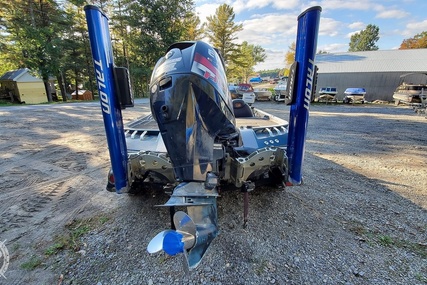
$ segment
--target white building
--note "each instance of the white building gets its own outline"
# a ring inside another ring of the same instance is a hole
[[[367,101],[379,100],[392,101],[392,96],[395,89],[402,81],[401,76],[410,73],[417,73],[405,77],[406,82],[425,84],[427,79],[427,49],[410,49],[408,50],[385,50],[354,52],[323,54],[317,54],[315,59],[318,70],[317,92],[323,87],[337,87],[338,94],[337,98],[342,100],[344,90],[349,87],[362,87],[366,89],[367,93],[365,97]]]

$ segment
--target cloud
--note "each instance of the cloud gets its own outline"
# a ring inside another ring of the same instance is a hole
[[[367,26],[362,22],[354,22],[350,24],[349,23],[348,28],[353,29],[361,30],[365,28]]]
[[[280,9],[292,9],[298,6],[301,1],[297,0],[278,1],[273,1],[275,0],[271,1],[273,5],[273,7]]]
[[[319,35],[322,36],[326,35],[329,36],[334,37],[338,35],[341,28],[343,24],[342,23],[331,18],[322,18],[321,16],[319,27]]]
[[[283,50],[276,50],[268,49],[264,52],[266,52],[267,57],[265,61],[255,66],[254,69],[257,71],[263,70],[267,70],[279,68],[281,69],[285,68],[286,64],[285,63],[285,53],[287,53]]]
[[[251,10],[257,8],[262,8],[268,6],[270,3],[270,1],[263,0],[265,1],[259,0],[260,1],[252,0],[245,1],[243,0],[238,0],[236,1],[231,3],[231,5],[237,14],[244,10]]]
[[[301,4],[301,0],[285,0],[287,1],[279,0],[228,0],[224,1],[218,0],[214,0],[210,1],[206,0],[196,0],[195,3],[196,7],[210,5],[218,6],[222,4],[226,4],[233,7],[233,11],[237,14],[241,13],[245,11],[250,11],[267,7],[272,7],[276,10],[291,10],[297,8]]]
[[[237,13],[235,14],[242,12],[246,10],[252,10],[269,6],[271,6],[277,9],[282,10],[289,10],[293,9],[299,5],[300,1],[298,0],[277,1],[275,0],[235,0],[237,1],[232,1],[228,4],[233,7],[233,10]]]
[[[402,10],[386,10],[382,11],[376,15],[376,18],[387,19],[400,19],[409,16],[409,13],[406,12]]]
[[[208,3],[210,4],[204,4],[200,6],[197,6],[195,10],[196,10],[196,13],[199,17],[201,22],[207,22],[207,16],[210,16],[215,14],[216,10],[220,5],[221,4],[212,3]]]
[[[320,1],[320,5],[325,11],[330,10],[342,9],[355,10],[365,10],[380,9],[381,5],[376,4],[371,1],[373,0],[362,0],[354,1],[334,0],[322,0],[324,1]]]
[[[406,26],[406,28],[401,34],[406,37],[411,37],[415,36],[415,35],[427,30],[427,20],[426,20],[419,22],[420,21],[408,23]]]
[[[319,46],[317,48],[318,51],[325,51],[329,53],[345,52],[348,51],[349,46],[348,44],[338,43],[334,43],[330,44],[327,44]]]
[[[286,48],[295,40],[297,27],[296,15],[286,15],[269,14],[265,15],[257,15],[250,19],[240,22],[243,26],[243,30],[237,34],[240,42],[246,41],[251,44],[261,45],[265,48],[281,47]]]

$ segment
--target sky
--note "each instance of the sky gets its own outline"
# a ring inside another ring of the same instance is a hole
[[[317,46],[317,50],[325,51],[330,53],[347,52],[351,35],[364,29],[370,24],[378,26],[380,31],[378,45],[380,50],[398,49],[403,40],[427,30],[427,0],[323,0],[319,1],[301,0],[228,0],[223,1],[213,0],[195,0],[196,10],[201,21],[205,22],[207,16],[214,15],[217,7],[224,3],[232,6],[235,14],[235,24],[243,24],[243,30],[237,33],[237,44],[246,41],[250,44],[259,45],[264,48],[268,59],[254,67],[256,71],[280,68],[286,67],[284,58],[291,44],[296,41],[297,17],[308,8],[315,6],[322,6]]]

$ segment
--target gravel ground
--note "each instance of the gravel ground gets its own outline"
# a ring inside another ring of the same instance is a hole
[[[168,210],[152,207],[166,202],[167,196],[153,190],[136,196],[111,194],[104,190],[106,173],[109,167],[101,115],[97,103],[0,108],[0,202],[0,241],[4,240],[10,255],[10,262],[4,278],[0,276],[0,284],[309,284],[427,284],[427,119],[414,113],[410,108],[387,105],[332,105],[316,104],[311,107],[303,172],[305,184],[284,189],[260,188],[250,193],[249,227],[242,228],[243,196],[237,192],[224,192],[218,200],[220,234],[214,241],[199,267],[188,274],[184,273],[180,257],[169,257],[163,253],[149,255],[145,248],[153,236],[169,226]],[[255,106],[287,120],[289,107],[270,102],[258,102]],[[145,100],[141,100],[135,108],[123,111],[127,122],[150,110]]]

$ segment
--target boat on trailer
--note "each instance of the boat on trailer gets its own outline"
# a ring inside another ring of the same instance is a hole
[[[422,100],[422,96],[424,99],[427,95],[427,85],[425,84],[410,84],[403,82],[402,84],[397,87],[393,95],[393,99],[394,99],[396,105],[399,105],[400,103],[411,104],[421,104]]]
[[[255,96],[255,100],[258,101],[265,100],[270,101],[272,96],[272,92],[266,88],[255,88],[254,90]]]
[[[413,104],[418,105],[422,103],[422,99],[425,99],[427,95],[427,86],[426,82],[427,78],[427,74],[423,73],[408,73],[400,76],[401,80],[399,85],[396,89],[393,94],[393,99],[397,107],[400,103],[412,105]],[[424,83],[414,83],[410,81],[412,80],[419,81],[424,76]]]

